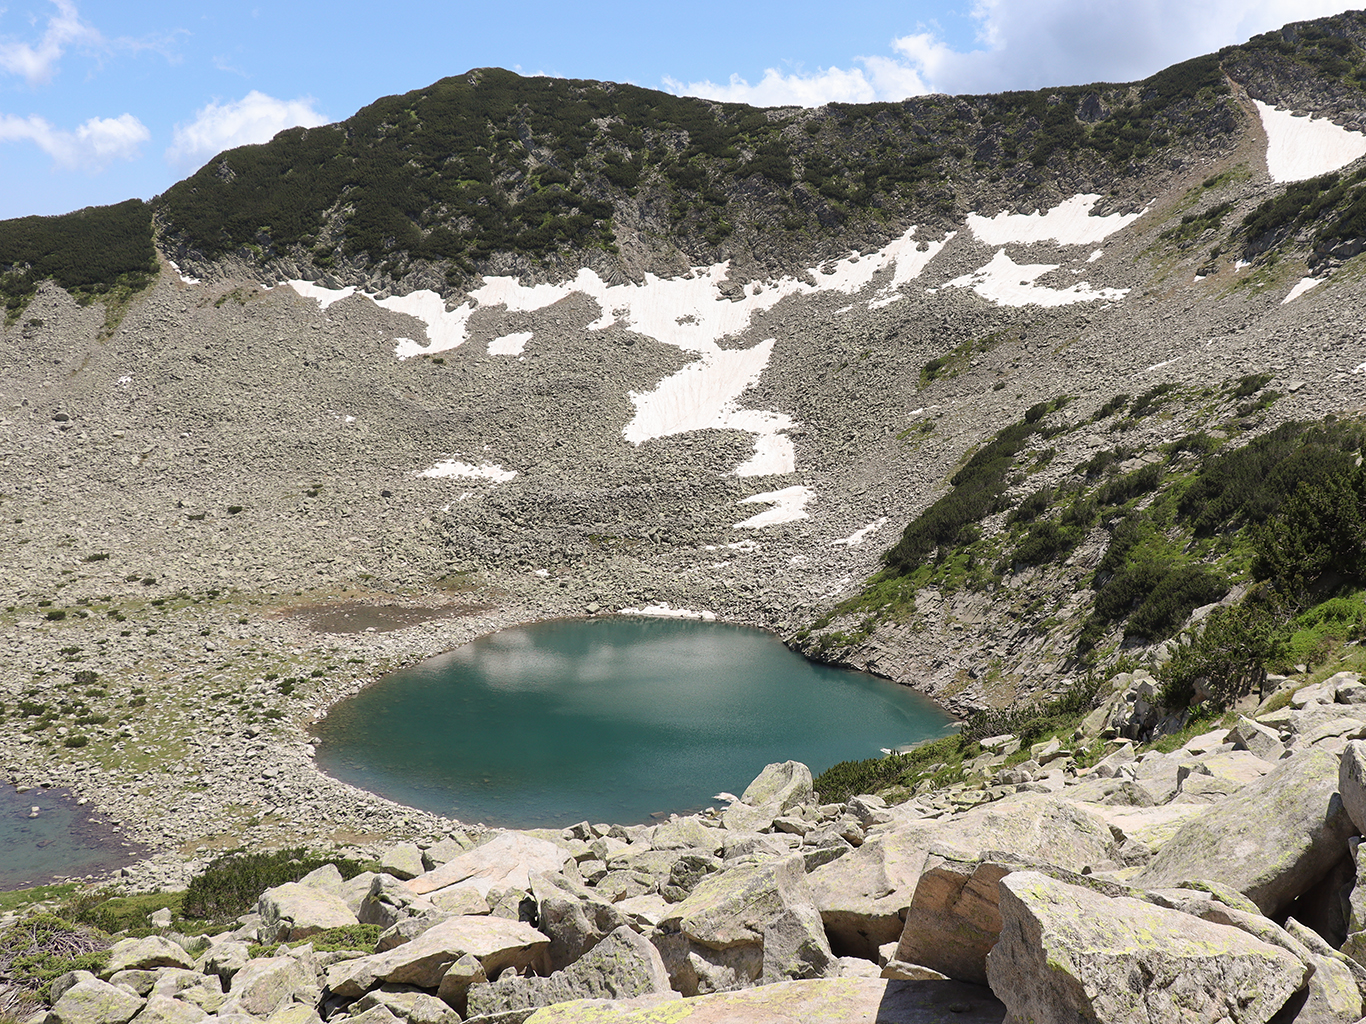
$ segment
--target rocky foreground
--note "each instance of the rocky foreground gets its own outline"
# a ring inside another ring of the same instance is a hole
[[[1017,737],[994,737],[973,767],[989,784],[964,783],[893,806],[873,795],[819,805],[808,769],[794,761],[770,766],[727,807],[650,826],[580,825],[389,847],[374,871],[346,880],[332,864],[265,892],[236,928],[203,941],[173,934],[118,941],[101,975],[76,971],[55,982],[45,1024],[236,1024],[334,1021],[391,1024],[719,1021],[1358,1022],[1366,1008],[1366,884],[1358,883],[1357,860],[1366,817],[1366,685],[1345,671],[1317,685],[1283,688],[1234,724],[1187,740],[1180,749],[1139,753],[1124,734],[1142,726],[1154,685],[1144,673],[1115,677],[1110,694],[1076,732],[1076,752],[1107,736],[1110,753],[1087,768],[1058,740],[1036,745],[1022,763]],[[316,952],[311,937],[357,923],[385,928],[373,949]]]

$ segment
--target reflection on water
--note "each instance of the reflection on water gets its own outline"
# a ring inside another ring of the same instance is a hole
[[[9,890],[47,883],[59,878],[106,872],[130,863],[145,855],[144,848],[123,840],[112,825],[86,807],[79,806],[66,790],[37,788],[20,794],[11,786],[0,786],[0,890]],[[38,807],[37,817],[31,816],[33,807]]]
[[[522,827],[590,821],[641,821],[653,814],[704,807],[718,791],[739,792],[768,763],[795,758],[818,772],[839,761],[876,756],[881,749],[943,734],[952,720],[927,699],[886,680],[809,663],[763,631],[697,621],[614,618],[558,621],[501,631],[391,677],[338,706],[318,727],[320,768],[334,776],[408,804],[467,820]]]

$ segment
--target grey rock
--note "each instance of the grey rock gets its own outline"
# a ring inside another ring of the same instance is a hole
[[[125,1024],[141,1011],[144,1005],[143,999],[127,990],[89,976],[79,978],[66,987],[45,1018],[45,1024]]]
[[[340,895],[300,883],[286,883],[263,892],[255,907],[262,920],[258,930],[258,940],[264,943],[289,942],[299,941],[324,930],[354,925],[359,922]]]

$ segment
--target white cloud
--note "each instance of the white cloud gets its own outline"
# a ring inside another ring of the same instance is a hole
[[[36,45],[7,38],[0,40],[0,68],[12,74],[22,75],[32,85],[43,84],[51,78],[58,62],[68,46],[75,43],[98,45],[103,42],[100,33],[81,19],[73,3],[68,0],[52,0],[57,11],[48,21],[42,36]]]
[[[326,118],[315,109],[311,98],[279,100],[254,90],[238,101],[226,103],[212,102],[199,110],[192,122],[175,126],[173,144],[166,152],[166,159],[176,165],[197,165],[227,148],[269,141],[278,132],[295,126],[312,127],[326,123]]]
[[[933,31],[920,31],[891,40],[891,54],[855,57],[849,70],[834,67],[785,73],[770,67],[754,85],[734,74],[726,85],[707,81],[684,83],[667,77],[665,87],[675,93],[767,106],[898,100],[927,92],[978,93],[1104,81],[1120,82],[1141,79],[1168,66],[1296,21],[1340,13],[1353,5],[1345,0],[1141,0],[976,0],[970,16],[977,22],[976,49],[956,50]]]
[[[150,139],[150,132],[135,116],[126,113],[116,118],[91,118],[73,131],[60,130],[38,115],[24,118],[13,115],[0,115],[0,142],[31,141],[51,156],[58,167],[83,169],[90,173],[97,173],[115,159],[131,160],[138,156],[139,147]]]

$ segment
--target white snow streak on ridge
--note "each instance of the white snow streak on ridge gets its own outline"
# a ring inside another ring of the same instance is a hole
[[[321,309],[325,310],[331,305],[354,294],[356,290],[354,286],[350,286],[340,289],[330,289],[311,282],[299,280],[290,280],[285,282],[303,297],[314,299]]]
[[[991,218],[985,218],[973,213],[967,215],[967,227],[986,245],[999,246],[1011,243],[1026,244],[1054,241],[1061,245],[1095,245],[1138,219],[1143,213],[1091,216],[1090,211],[1102,197],[1096,194],[1078,194],[1044,213],[1040,211],[1026,215],[1011,214],[1004,211]]]
[[[1322,283],[1324,279],[1320,278],[1305,277],[1300,280],[1291,290],[1283,300],[1281,304],[1286,304],[1296,299],[1313,288]]]
[[[770,509],[733,525],[737,529],[757,529],[808,518],[805,506],[817,496],[812,489],[801,485],[796,485],[776,491],[757,494],[742,500],[740,504],[768,503],[774,505]]]
[[[426,478],[446,478],[485,479],[495,483],[501,483],[509,481],[517,475],[517,471],[505,470],[498,464],[484,463],[476,465],[455,459],[449,459],[437,463],[428,469],[416,475]]]
[[[533,332],[519,332],[499,337],[489,342],[487,350],[489,355],[497,355],[520,356],[523,352],[525,345],[533,336]]]
[[[987,265],[946,283],[946,287],[968,287],[984,298],[1002,305],[1013,306],[1037,305],[1051,307],[1096,300],[1117,300],[1124,297],[1129,289],[1110,288],[1094,289],[1086,282],[1079,282],[1066,289],[1054,289],[1032,283],[1039,277],[1058,268],[1059,264],[1016,264],[1001,248]]]
[[[831,541],[831,545],[842,545],[850,548],[859,546],[869,535],[878,531],[889,521],[885,516],[845,537]]]
[[[1266,159],[1268,171],[1273,181],[1280,183],[1297,182],[1336,170],[1366,155],[1366,135],[1342,128],[1326,119],[1300,116],[1254,100],[1268,139]]]
[[[712,611],[696,611],[685,608],[672,608],[667,601],[653,605],[649,605],[639,608],[621,608],[617,614],[657,617],[676,619],[687,619],[707,621],[715,621],[716,617]]]

